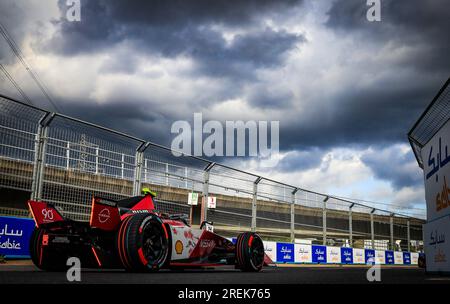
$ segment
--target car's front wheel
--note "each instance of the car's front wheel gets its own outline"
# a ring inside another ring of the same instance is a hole
[[[243,271],[252,272],[257,272],[261,270],[263,266],[264,260],[264,247],[262,239],[255,233],[246,232],[241,234],[237,237],[236,246],[236,266]]]

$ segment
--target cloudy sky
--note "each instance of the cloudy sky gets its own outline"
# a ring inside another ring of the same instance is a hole
[[[262,169],[256,159],[222,159],[227,163],[305,188],[380,203],[374,206],[396,208],[412,214],[424,214],[424,193],[422,176],[407,141],[407,132],[450,74],[450,40],[448,34],[450,27],[450,12],[446,0],[382,0],[381,22],[367,22],[365,0],[286,1],[266,0],[232,1],[228,0],[156,1],[81,1],[81,22],[68,22],[66,1],[18,0],[0,0],[0,21],[48,88],[59,110],[67,114],[114,128],[161,144],[170,145],[174,135],[170,133],[171,124],[178,119],[192,121],[194,112],[202,112],[204,120],[280,120],[280,164],[273,169]],[[55,110],[44,97],[4,40],[0,36],[0,61],[35,104]],[[22,99],[5,76],[0,73],[0,90],[2,94]]]

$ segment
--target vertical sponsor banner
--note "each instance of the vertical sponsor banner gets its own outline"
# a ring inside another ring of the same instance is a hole
[[[346,264],[352,264],[353,262],[353,250],[352,248],[342,247],[341,250],[341,263]]]
[[[329,263],[336,264],[341,263],[341,252],[340,247],[333,247],[329,246],[328,248],[327,246],[327,263]]]
[[[428,222],[424,226],[424,246],[426,257],[426,267],[427,271],[435,272],[439,271],[446,272],[450,272],[450,236],[445,237],[450,233],[450,204],[449,200],[450,188],[450,123],[448,120],[442,127],[428,142],[421,150],[421,154],[423,161],[423,166],[425,189],[425,193],[427,208],[427,218]]]
[[[426,259],[426,267],[427,271],[436,272],[440,271],[445,272],[450,272],[450,216],[445,216],[445,217],[435,220],[424,225],[424,240]]]
[[[296,263],[312,263],[312,246],[310,245],[296,244],[294,245],[295,253],[294,259]]]
[[[277,262],[294,262],[294,244],[288,243],[277,243]]]
[[[419,253],[415,252],[411,253],[411,264],[414,265],[418,265],[418,263]]]
[[[276,242],[268,241],[263,241],[265,253],[272,261],[276,262],[277,260],[277,246]]]
[[[410,265],[411,263],[411,253],[409,252],[403,252],[403,263],[406,265]]]
[[[386,260],[386,255],[384,250],[375,250],[375,263],[378,264],[385,264]]]
[[[366,264],[371,263],[375,263],[375,250],[371,249],[365,249],[365,262]]]
[[[29,257],[29,241],[32,233],[35,227],[35,223],[34,220],[26,218],[0,217],[0,255],[3,255],[7,257]]]
[[[326,246],[318,245],[312,245],[312,262],[315,263],[327,263],[327,248]]]
[[[395,252],[387,250],[389,251],[385,251],[385,264],[390,265],[394,264],[394,253]]]
[[[448,194],[450,182],[450,154],[448,150],[450,150],[450,122],[447,122],[421,150],[421,154],[423,161],[423,168],[425,184],[425,193],[427,208],[427,219],[429,222],[450,214],[450,204],[448,204]]]
[[[365,262],[365,260],[364,249],[353,248],[353,263],[356,264],[364,264]]]
[[[394,252],[394,264],[398,265],[402,265],[403,263],[403,252],[396,252],[398,251]]]

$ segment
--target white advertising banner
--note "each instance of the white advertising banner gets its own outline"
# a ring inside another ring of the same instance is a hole
[[[403,264],[403,252],[401,252],[395,251],[394,254],[394,264],[399,264],[399,265]]]
[[[437,271],[450,272],[450,216],[447,216],[428,223],[424,225],[424,239],[426,259],[426,263],[427,271],[431,271],[433,272]]]
[[[375,250],[375,264],[385,264],[386,260],[385,251],[383,250]]]
[[[419,253],[415,252],[414,252],[412,253],[411,254],[411,265],[417,265],[418,263]]]
[[[263,241],[264,247],[265,252],[270,259],[274,262],[278,261],[277,260],[277,247],[276,242],[267,241]]]
[[[329,246],[328,248],[327,246],[327,263],[329,263],[336,264],[341,263],[341,251],[340,247],[333,247]]]
[[[365,254],[364,249],[353,248],[353,263],[356,264],[365,264]]]
[[[294,261],[297,263],[312,263],[312,245],[296,244],[294,246]]]
[[[449,190],[450,181],[450,122],[447,122],[421,150],[421,154],[423,161],[423,166],[425,185],[425,192],[427,208],[427,221],[432,221],[446,215],[450,215],[450,204],[449,199],[450,189]]]

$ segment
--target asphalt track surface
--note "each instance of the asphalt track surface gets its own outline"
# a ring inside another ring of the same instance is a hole
[[[129,273],[119,270],[109,270],[83,269],[81,273],[81,283],[114,284],[310,284],[354,284],[369,283],[366,278],[367,266],[307,266],[303,265],[299,267],[265,267],[261,273],[244,273],[231,267],[210,269],[173,271],[166,270],[155,273]],[[43,272],[28,263],[8,264],[0,264],[0,284],[41,284],[68,283],[65,272]],[[381,283],[389,284],[410,283],[408,284],[450,283],[450,278],[446,277],[427,275],[423,269],[412,267],[392,266],[388,267],[381,267]]]

